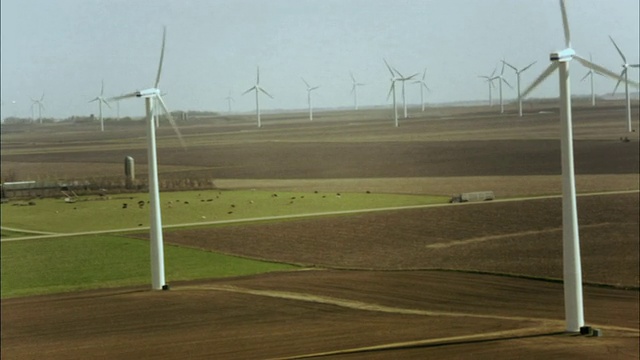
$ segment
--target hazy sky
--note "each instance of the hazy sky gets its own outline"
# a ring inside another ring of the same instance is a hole
[[[261,99],[261,107],[266,110],[306,108],[306,89],[301,77],[320,88],[313,94],[316,107],[352,107],[350,70],[364,86],[358,88],[359,104],[363,106],[388,105],[389,74],[383,62],[383,57],[405,75],[427,71],[427,82],[432,91],[425,96],[429,103],[488,100],[488,87],[477,75],[489,75],[503,58],[520,68],[536,60],[535,65],[522,75],[523,86],[530,83],[549,63],[549,52],[563,48],[564,42],[559,4],[557,0],[187,0],[131,1],[127,0],[1,0],[1,82],[2,116],[30,116],[31,98],[39,98],[44,91],[45,116],[62,118],[74,115],[97,114],[97,103],[87,103],[100,92],[100,81],[104,79],[106,97],[153,86],[158,64],[163,24],[167,26],[166,54],[160,86],[170,109],[226,111],[229,90],[234,98],[233,110],[252,111],[255,106],[253,94],[240,95],[255,83],[256,65],[261,68],[261,84],[275,99]],[[591,53],[595,62],[618,72],[622,62],[607,35],[614,38],[631,63],[639,63],[639,0],[566,0],[574,50],[586,57]],[[574,61],[572,68],[573,94],[589,94],[589,83],[579,81],[587,71]],[[144,113],[143,100],[132,99],[121,103],[121,115],[140,116]],[[558,94],[557,77],[552,77],[530,96],[552,97]],[[597,93],[611,93],[616,82],[599,76],[596,80]],[[407,83],[407,102],[418,104],[420,100],[418,85]],[[506,79],[515,87],[515,73],[505,68]],[[504,87],[504,97],[510,99],[516,98],[516,91]],[[637,81],[639,70],[631,69],[630,76]],[[106,109],[105,116],[116,116],[114,109]]]

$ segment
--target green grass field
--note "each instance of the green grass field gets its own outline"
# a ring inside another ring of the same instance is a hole
[[[50,240],[34,240],[1,243],[1,292],[2,298],[83,290],[90,289],[150,284],[151,280],[149,243],[141,240],[115,236],[96,235]],[[174,281],[246,275],[275,271],[297,269],[292,265],[272,263],[222,255],[210,252],[169,245],[165,245],[165,270],[167,283]]]
[[[161,194],[163,225],[168,225],[249,218],[374,208],[442,203],[449,201],[447,197],[439,197],[419,195],[372,194],[362,193],[315,193],[251,191],[211,191],[167,192]],[[149,215],[148,194],[137,194],[115,195],[111,197],[88,196],[82,197],[75,203],[65,203],[62,198],[34,200],[36,205],[15,206],[11,203],[2,204],[2,226],[16,229],[65,233],[132,228],[149,226]],[[7,238],[18,234],[6,232]],[[140,208],[138,202],[144,203]]]
[[[1,289],[3,298],[101,288],[150,284],[149,244],[145,241],[113,235],[82,235],[49,239],[1,242]],[[428,196],[352,193],[318,193],[249,191],[198,191],[161,193],[163,225],[274,216],[439,203],[446,202],[449,198]],[[18,202],[2,204],[2,226],[20,230],[2,229],[2,238],[16,238],[29,235],[28,231],[67,233],[132,228],[149,225],[148,194],[126,194],[109,197],[89,196],[80,198],[74,203],[65,203],[63,199],[35,199],[36,206]],[[271,263],[227,256],[195,249],[165,245],[166,281],[172,281],[246,275],[272,271],[296,269],[292,265]]]

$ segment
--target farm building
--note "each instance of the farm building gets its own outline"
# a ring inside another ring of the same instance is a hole
[[[3,202],[11,199],[42,197],[59,196],[61,191],[85,188],[91,185],[87,182],[79,182],[77,181],[65,183],[61,183],[49,181],[18,181],[16,182],[6,182],[1,184],[1,196]]]

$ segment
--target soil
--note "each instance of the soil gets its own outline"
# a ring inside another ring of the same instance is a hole
[[[1,302],[1,355],[3,359],[167,358],[264,359],[278,358],[389,359],[455,358],[459,359],[540,358],[638,359],[639,354],[639,193],[578,196],[586,324],[601,330],[603,337],[580,336],[565,332],[562,277],[561,203],[558,198],[503,202],[487,202],[431,208],[165,232],[166,242],[241,256],[301,264],[304,270],[244,277],[171,283],[170,291],[150,291],[148,286],[97,290],[76,293],[6,299]],[[265,115],[261,131],[254,130],[250,117],[203,120],[185,125],[183,132],[190,148],[180,151],[168,128],[159,130],[160,176],[211,176],[229,188],[258,186],[288,189],[319,187],[324,191],[346,188],[409,193],[450,193],[463,186],[516,196],[557,192],[560,171],[557,108],[542,105],[540,114],[527,107],[527,117],[497,116],[488,109],[436,109],[404,121],[395,133],[385,110],[317,114],[313,124],[300,124],[296,113],[287,116]],[[121,171],[123,157],[132,153],[141,164],[146,156],[139,126],[127,123],[86,141],[87,128],[53,125],[44,131],[13,128],[2,131],[2,173],[47,177],[52,172],[73,172],[75,176],[101,176],[100,171]],[[580,188],[592,191],[638,189],[638,133],[624,133],[625,125],[617,106],[574,109],[576,168]],[[618,141],[628,135],[630,142]]]

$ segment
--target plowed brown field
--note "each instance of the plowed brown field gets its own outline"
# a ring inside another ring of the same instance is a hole
[[[171,283],[171,291],[151,292],[147,286],[2,300],[2,359],[166,358],[253,359],[319,357],[333,359],[541,359],[637,359],[639,355],[639,201],[636,193],[578,197],[586,323],[602,330],[603,337],[585,337],[564,333],[563,286],[556,280],[562,277],[561,203],[559,198],[455,205],[428,209],[419,209],[165,232],[167,242],[255,258],[302,264],[311,270],[265,274],[251,277]],[[195,146],[177,152],[166,128],[160,131],[161,177],[206,174],[233,186],[233,179],[244,179],[237,186],[298,187],[324,186],[322,190],[379,186],[373,190],[395,192],[446,193],[461,185],[513,196],[559,192],[551,182],[560,178],[557,114],[529,114],[526,118],[492,116],[483,111],[461,113],[459,109],[432,109],[432,115],[412,118],[394,132],[384,112],[369,111],[372,120],[343,113],[319,114],[313,124],[299,125],[294,118],[265,117],[263,131],[218,119],[219,129],[202,123],[186,125],[183,131]],[[638,189],[638,135],[624,133],[623,115],[614,108],[577,108],[574,112],[576,143],[576,172],[582,175],[582,191]],[[120,169],[123,156],[132,154],[125,145],[136,140],[136,130],[123,128],[88,143],[75,131],[61,132],[58,138],[36,131],[31,133],[3,132],[2,163],[17,172],[34,173],[47,170],[37,164],[62,164],[78,176],[96,175],[92,169]],[[139,163],[145,158],[143,142],[136,150]],[[619,142],[619,136],[630,136],[630,142]]]

